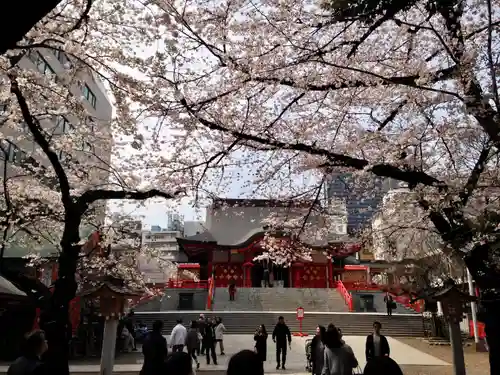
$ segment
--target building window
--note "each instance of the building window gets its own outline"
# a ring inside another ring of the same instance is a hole
[[[32,62],[36,65],[38,71],[45,75],[50,75],[53,77],[54,81],[57,81],[57,77],[54,70],[52,68],[42,56],[38,51],[30,50],[28,54],[28,56]]]
[[[89,101],[93,108],[96,108],[96,97],[94,93],[92,91],[86,83],[83,88],[83,93],[85,98]]]
[[[75,128],[73,126],[65,116],[59,115],[56,119],[56,126],[62,135],[63,134],[67,132],[71,131]]]
[[[20,149],[10,141],[3,139],[5,140],[2,140],[0,144],[1,144],[2,151],[0,156],[2,160],[5,160],[9,162],[15,163],[19,163],[23,161],[26,157],[26,153]]]
[[[0,104],[0,114],[6,112],[8,107],[7,104]]]
[[[72,66],[72,64],[67,55],[65,52],[58,50],[53,50],[54,54],[58,60],[66,69],[70,69]]]

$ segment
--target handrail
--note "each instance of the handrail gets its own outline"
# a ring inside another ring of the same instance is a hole
[[[338,280],[336,284],[337,289],[344,299],[345,302],[348,307],[349,311],[353,311],[353,300],[352,296],[348,290],[346,288],[341,280]]]
[[[366,291],[371,290],[384,292],[388,292],[392,296],[394,301],[404,306],[417,312],[422,312],[422,307],[420,302],[411,303],[411,297],[406,294],[401,288],[394,286],[377,284],[373,283],[359,282],[347,282],[343,284],[347,290],[356,291]]]

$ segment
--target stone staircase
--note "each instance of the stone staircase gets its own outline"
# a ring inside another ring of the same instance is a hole
[[[238,288],[235,301],[229,301],[229,295],[226,288],[217,288],[215,294],[213,310],[216,311],[294,311],[299,307],[303,307],[305,311],[324,312],[347,312],[347,307],[341,295],[335,289],[307,288],[283,288],[275,287],[273,288]]]
[[[381,314],[365,313],[330,313],[324,312],[308,313],[306,309],[303,324],[303,331],[313,335],[318,324],[326,325],[332,323],[342,329],[344,335],[364,336],[369,334],[372,330],[373,321],[378,321],[382,323],[384,334],[394,337],[424,337],[423,317],[419,315],[394,315],[390,317]],[[265,324],[269,331],[277,323],[278,316],[282,315],[293,333],[299,331],[299,323],[294,312],[252,312],[235,311],[229,312],[223,311],[203,312],[206,316],[217,316],[222,318],[227,330],[227,334],[253,334],[260,324]],[[169,334],[176,323],[176,319],[182,317],[186,325],[191,320],[198,319],[200,312],[136,312],[137,318],[151,327],[154,320],[162,320],[164,324],[164,334]]]

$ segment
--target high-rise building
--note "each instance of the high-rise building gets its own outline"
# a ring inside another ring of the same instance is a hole
[[[180,215],[176,213],[168,213],[167,216],[167,229],[171,231],[177,231],[182,232],[183,230],[183,217]]]
[[[56,146],[57,138],[72,132],[80,132],[99,135],[91,139],[87,136],[75,137],[81,139],[81,144],[74,143],[71,155],[61,150],[55,151],[71,182],[75,170],[74,166],[80,162],[84,168],[86,189],[106,184],[108,180],[111,161],[111,151],[113,139],[111,130],[112,106],[103,84],[95,73],[88,69],[70,69],[74,66],[71,58],[61,51],[53,49],[30,49],[18,63],[19,68],[27,70],[37,71],[44,75],[57,84],[64,84],[70,86],[69,92],[76,98],[81,98],[81,108],[73,114],[36,116],[36,120],[43,129],[51,136],[50,141]],[[35,178],[46,185],[48,189],[55,188],[57,181],[45,177],[44,168],[53,175],[52,168],[47,158],[40,152],[39,147],[31,138],[29,129],[25,126],[13,127],[3,127],[0,142],[0,159],[10,172],[10,166],[21,165],[28,169],[30,165],[43,168]],[[105,204],[94,207],[95,226],[104,224],[105,214]],[[16,246],[15,241],[6,251],[6,256],[22,256],[26,249]],[[7,112],[11,103],[0,103],[0,118]],[[71,71],[74,76],[70,81],[67,73]],[[82,238],[88,234],[83,229]],[[89,165],[90,159],[95,168]],[[39,94],[43,97],[43,88]],[[13,107],[18,104],[12,103]]]
[[[347,219],[347,233],[353,233],[362,230],[366,227],[371,225],[372,219],[379,206],[385,193],[399,184],[395,181],[390,179],[384,179],[374,176],[366,176],[358,178],[349,173],[339,173],[331,175],[325,190],[326,200],[331,206],[335,202],[345,204]]]

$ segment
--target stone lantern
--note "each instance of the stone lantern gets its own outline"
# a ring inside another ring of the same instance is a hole
[[[142,293],[130,289],[125,286],[123,280],[111,277],[103,277],[99,278],[95,278],[90,283],[84,284],[78,294],[80,297],[98,302],[99,308],[99,315],[105,317],[105,321],[102,347],[100,370],[100,375],[112,375],[113,371],[118,322],[120,317],[124,314],[127,307],[127,302],[129,298],[141,295]]]
[[[432,297],[436,301],[441,303],[444,318],[447,320],[449,326],[450,340],[452,348],[454,371],[454,375],[466,375],[463,347],[460,326],[465,310],[464,306],[466,303],[476,301],[476,297],[470,295],[459,290],[456,286],[453,280],[449,279],[445,284],[445,288],[433,294]]]

